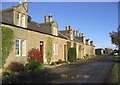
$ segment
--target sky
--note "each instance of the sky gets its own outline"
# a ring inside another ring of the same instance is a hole
[[[29,9],[28,7],[29,14],[32,18],[32,20],[37,22],[42,23],[44,22],[44,16],[47,15],[52,14],[53,18],[53,20],[56,20],[59,26],[58,29],[60,30],[64,30],[66,25],[71,25],[73,30],[75,29],[79,31],[79,33],[84,33],[85,36],[91,40],[93,40],[96,47],[97,48],[111,48],[115,49],[115,46],[111,44],[111,40],[109,36],[109,33],[113,31],[117,31],[118,23],[118,3],[116,2],[29,2]],[[2,5],[2,9],[8,8],[12,6],[14,6],[18,4],[18,2],[3,2]]]

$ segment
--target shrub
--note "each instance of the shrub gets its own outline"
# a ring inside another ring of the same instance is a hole
[[[62,62],[62,60],[60,59],[55,63],[57,64],[61,64]]]
[[[24,70],[24,65],[18,62],[12,62],[8,65],[7,69],[13,72],[19,72]]]
[[[76,60],[76,48],[69,48],[68,53],[68,61],[72,62]]]
[[[10,75],[10,73],[6,71],[5,70],[2,74],[2,76]]]
[[[46,45],[46,56],[47,62],[49,65],[51,60],[52,54],[52,38],[49,37],[47,40]]]
[[[62,61],[62,63],[68,63],[68,61]]]
[[[25,69],[27,70],[31,70],[31,71],[35,70],[39,70],[40,71],[44,69],[44,65],[39,62],[41,61],[35,60],[31,60],[30,62],[25,65]]]
[[[37,60],[41,62],[39,63],[43,63],[43,58],[42,57],[39,49],[31,48],[33,49],[29,51],[28,54],[28,60],[29,62],[33,60]]]
[[[49,65],[56,65],[56,62],[53,62]]]

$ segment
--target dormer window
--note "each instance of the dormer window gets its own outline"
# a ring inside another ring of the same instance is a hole
[[[58,29],[55,27],[53,27],[53,35],[59,36],[58,35]]]
[[[21,14],[19,12],[17,15],[17,25],[20,26],[20,20],[21,22],[20,18]]]
[[[25,14],[22,14],[22,27],[25,27]]]

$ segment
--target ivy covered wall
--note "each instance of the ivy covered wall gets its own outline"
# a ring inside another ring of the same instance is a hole
[[[0,69],[2,66],[2,29],[1,28],[3,27],[0,27]]]
[[[2,32],[2,66],[3,66],[6,60],[9,55],[9,54],[11,51],[12,47],[14,43],[13,39],[14,41],[14,34],[13,30],[9,29],[11,28],[5,27],[0,27]]]
[[[53,43],[52,38],[49,37],[46,42],[46,48],[45,46],[46,50],[46,53],[45,51],[46,55],[47,63],[50,64],[51,59],[53,50],[51,49],[53,49],[52,46],[52,41]]]

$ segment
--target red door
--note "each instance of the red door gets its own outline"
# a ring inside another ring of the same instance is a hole
[[[44,63],[43,59],[44,51],[44,47],[43,49],[44,45],[44,42],[42,41],[40,41],[40,59],[41,63]]]
[[[64,59],[66,62],[66,45],[64,45]]]

